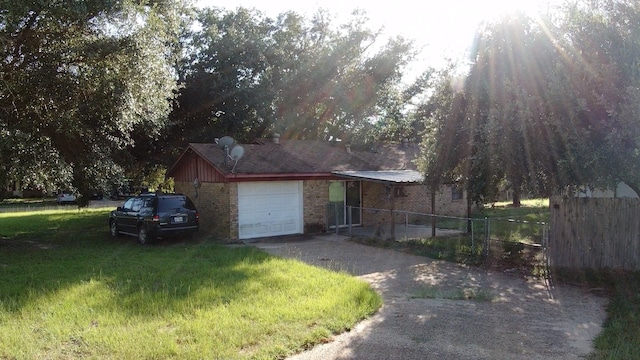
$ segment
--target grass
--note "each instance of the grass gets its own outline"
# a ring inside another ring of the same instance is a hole
[[[405,250],[417,255],[426,256],[435,259],[467,264],[478,264],[481,259],[481,247],[477,246],[472,246],[470,236],[464,235],[451,235],[453,236],[430,238],[426,238],[409,241],[403,244]]]
[[[24,207],[28,206],[33,207],[56,206],[57,204],[55,198],[9,198],[5,199],[0,199],[0,207]]]
[[[603,330],[594,341],[595,350],[587,359],[592,360],[631,360],[640,359],[640,273],[608,270],[582,270],[554,269],[554,279],[559,282],[580,285],[592,292],[596,292],[608,296],[610,301],[607,307],[607,318],[603,326]]]
[[[511,203],[505,202],[496,203],[491,206],[475,212],[473,216],[477,218],[487,218],[490,220],[489,227],[489,234],[492,239],[508,242],[520,242],[526,244],[540,244],[542,240],[543,229],[545,224],[549,223],[549,214],[548,199],[531,199],[527,200],[523,200],[520,207],[512,207]],[[484,223],[478,223],[478,231],[484,231]]]
[[[241,246],[229,247],[218,245],[212,239],[200,238],[187,242],[165,241],[152,246],[139,246],[132,237],[112,238],[108,235],[107,210],[82,210],[0,213],[0,358],[14,359],[52,358],[151,359],[268,359],[281,358],[324,341],[333,334],[347,330],[360,320],[374,313],[381,305],[381,298],[365,283],[345,274],[309,266],[297,261],[274,257],[254,248]]]
[[[373,246],[393,249],[421,256],[425,256],[434,259],[467,264],[478,265],[481,260],[481,247],[472,245],[471,237],[467,235],[453,235],[444,237],[413,239],[402,241],[390,241],[372,237],[353,237],[351,241]]]
[[[511,202],[496,202],[476,212],[476,215],[484,217],[485,216],[491,218],[513,218],[531,221],[548,221],[549,213],[549,199],[529,199],[525,200],[521,200],[521,207],[513,207]]]

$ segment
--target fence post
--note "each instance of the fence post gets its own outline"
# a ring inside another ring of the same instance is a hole
[[[338,218],[338,205],[337,203],[334,205],[335,207],[334,211],[335,215],[335,233],[337,234],[339,233]]]
[[[550,238],[549,240],[550,232],[550,224],[548,223],[544,225],[543,226],[543,256],[544,256],[548,272],[552,265],[551,262],[549,251]]]
[[[409,213],[405,212],[405,241],[408,241],[408,214]]]
[[[472,252],[473,250],[475,255],[475,250],[474,228],[474,223],[473,219],[469,218],[471,234],[471,244]]]

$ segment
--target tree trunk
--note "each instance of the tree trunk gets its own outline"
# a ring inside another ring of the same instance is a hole
[[[519,186],[515,187],[514,187],[513,191],[512,206],[517,208],[521,207],[521,190]]]

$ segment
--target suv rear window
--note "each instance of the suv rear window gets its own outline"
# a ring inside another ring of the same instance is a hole
[[[158,199],[158,212],[167,212],[167,211],[184,209],[193,210],[197,210],[191,200],[185,196],[183,197],[163,197]]]

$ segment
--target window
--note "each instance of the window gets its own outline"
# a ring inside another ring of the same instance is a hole
[[[399,197],[406,197],[408,196],[406,192],[406,190],[404,186],[395,186],[394,189],[394,197],[398,198]]]
[[[140,210],[142,206],[143,200],[138,198],[135,198],[132,205],[131,210],[135,212],[141,211]]]
[[[360,208],[362,203],[361,194],[361,182],[357,181],[331,181],[329,184],[329,212],[328,217],[331,227],[348,225],[349,220],[353,224],[361,224],[361,210]],[[352,208],[351,214],[348,214],[346,210],[350,205]]]
[[[463,198],[463,188],[457,185],[452,185],[451,189],[451,193],[452,201],[462,200]]]
[[[130,198],[124,203],[123,208],[128,211],[130,211],[132,208],[134,199],[132,198]]]
[[[145,209],[152,209],[154,206],[155,198],[148,198],[143,200],[142,208]]]

